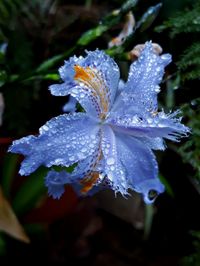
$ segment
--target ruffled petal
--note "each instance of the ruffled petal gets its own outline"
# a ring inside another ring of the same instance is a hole
[[[50,86],[49,88],[52,94],[56,96],[63,96],[70,95],[79,102],[86,112],[87,113],[91,116],[95,117],[99,117],[100,112],[101,114],[100,104],[100,100],[98,96],[96,94],[95,97],[92,93],[84,84],[78,85],[74,83],[64,83],[62,84],[55,84]]]
[[[119,70],[117,65],[112,58],[111,58],[103,52],[97,50],[93,52],[87,52],[87,56],[85,58],[81,57],[77,58],[77,57],[70,58],[69,61],[66,61],[64,66],[59,69],[61,77],[65,82],[62,84],[57,84],[50,86],[51,94],[58,96],[62,96],[70,94],[77,99],[86,111],[87,112],[93,115],[99,116],[103,114],[105,116],[110,109],[115,98],[116,92],[118,87],[119,77]],[[90,109],[94,109],[91,113]]]
[[[128,191],[129,188],[143,194],[144,199],[147,204],[152,203],[155,199],[155,195],[163,192],[164,188],[163,184],[159,181],[158,176],[158,168],[156,160],[154,155],[150,149],[137,139],[117,133],[115,134],[112,129],[108,126],[104,126],[103,130],[102,145],[102,150],[105,161],[105,169],[106,179],[109,183],[108,184],[115,192],[119,192],[124,196],[129,194]]]
[[[95,151],[95,147],[99,142],[99,127],[95,121],[90,118],[84,113],[76,113],[72,115],[61,115],[48,121],[45,125],[40,128],[40,134],[38,137],[30,136],[14,141],[12,146],[9,149],[10,152],[23,154],[26,157],[21,165],[20,172],[21,175],[28,175],[37,169],[41,164],[49,167],[53,165],[69,166],[91,155]]]
[[[159,86],[158,86],[161,81],[164,74],[164,70],[165,66],[171,62],[171,54],[164,54],[160,56],[155,53],[152,46],[152,42],[146,42],[145,47],[137,61],[133,62],[130,68],[128,80],[126,85],[125,94],[124,96],[126,96],[140,108],[140,110],[150,110],[154,111],[157,110],[157,95],[159,91]]]
[[[69,184],[72,182],[70,174],[63,170],[63,171],[58,172],[54,170],[50,170],[45,178],[45,184],[48,190],[48,194],[54,198],[54,199],[58,199],[61,197],[65,190],[64,186],[67,184]]]
[[[54,198],[60,198],[64,192],[64,187],[66,184],[70,184],[79,196],[83,196],[88,195],[90,196],[99,191],[100,188],[99,185],[101,181],[101,171],[99,165],[98,167],[99,156],[98,145],[94,153],[83,160],[81,160],[75,168],[72,173],[69,173],[65,171],[61,171],[59,172],[52,170],[48,173],[45,179],[45,185],[47,186],[48,190],[48,194]],[[97,179],[92,178],[92,173],[94,173],[95,171],[99,174]]]
[[[76,109],[77,101],[74,97],[70,96],[69,97],[68,102],[64,105],[62,109],[64,113],[65,112],[69,113],[73,113],[75,112],[77,108]]]
[[[147,204],[151,203],[155,200],[155,196],[164,191],[164,186],[158,178],[158,168],[156,160],[154,155],[150,149],[137,139],[119,134],[117,134],[117,145],[118,157],[121,162],[121,164],[125,167],[128,181],[130,188],[138,192],[143,194],[144,200]]]
[[[113,128],[117,131],[137,137],[154,138],[164,138],[169,139],[174,141],[178,141],[182,137],[186,137],[190,133],[190,129],[182,124],[181,123],[181,118],[175,117],[180,113],[177,112],[166,114],[163,112],[158,112],[160,113],[146,115],[146,117],[142,117],[138,115],[131,116],[131,115],[121,116],[114,114],[106,121],[111,124],[112,124]]]
[[[85,60],[84,66],[90,66],[90,67],[95,69],[96,68],[102,78],[105,82],[106,88],[102,88],[105,90],[105,93],[109,99],[110,104],[109,108],[111,107],[114,101],[118,87],[120,74],[118,66],[112,58],[104,53],[105,52],[97,50],[93,52],[87,52],[87,56]]]
[[[113,107],[113,111],[117,111],[123,115],[127,114],[144,116],[146,113],[153,112],[157,111],[157,95],[159,91],[159,83],[161,82],[164,72],[164,67],[171,62],[171,55],[169,54],[157,55],[154,51],[151,42],[146,42],[145,47],[137,61],[134,62],[130,67],[128,79],[127,84],[126,82],[125,87],[121,93],[118,102],[115,103]]]
[[[105,125],[102,130],[103,134],[102,135],[102,150],[105,161],[105,168],[104,170],[108,184],[115,192],[120,192],[123,196],[128,195],[128,184],[126,174],[126,170],[119,160],[119,156],[117,148],[116,139],[115,135],[111,127]]]

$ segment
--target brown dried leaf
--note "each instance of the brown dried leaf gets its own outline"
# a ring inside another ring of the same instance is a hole
[[[23,228],[19,222],[10,204],[6,199],[3,194],[1,187],[0,188],[0,231],[2,231],[17,239],[26,243],[30,243],[30,239],[29,238],[26,234]]]
[[[129,53],[129,59],[133,61],[137,60],[143,50],[145,46],[145,44],[139,44],[135,46]],[[158,44],[156,43],[152,43],[153,49],[153,50],[157,55],[161,54],[163,50],[162,51],[162,47]]]

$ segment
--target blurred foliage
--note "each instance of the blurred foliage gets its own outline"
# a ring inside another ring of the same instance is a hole
[[[193,241],[194,253],[186,257],[182,260],[181,266],[199,266],[200,258],[200,231],[193,231],[189,234],[191,234],[194,240]]]
[[[200,165],[199,161],[200,155],[200,110],[199,108],[200,104],[199,95],[197,91],[194,92],[194,88],[197,86],[200,76],[200,44],[199,40],[200,36],[200,1],[193,1],[181,11],[177,12],[170,17],[161,25],[156,27],[155,32],[169,34],[171,47],[174,47],[177,69],[175,73],[171,75],[171,77],[168,82],[166,98],[167,96],[167,104],[168,108],[173,108],[176,100],[176,90],[178,89],[187,92],[189,103],[183,104],[181,108],[183,117],[186,122],[187,126],[191,128],[191,133],[189,140],[185,141],[178,150],[184,162],[190,164],[194,170],[194,174],[189,177],[193,183],[193,184],[199,191],[200,187],[199,183],[200,179]]]
[[[185,50],[181,58],[177,63],[178,67],[179,67],[181,72],[183,72],[183,79],[190,80],[196,79],[200,77],[200,43],[195,42]],[[200,17],[200,13],[199,11],[199,15]]]
[[[200,45],[199,41],[200,35],[200,1],[198,0],[189,9],[188,7],[184,10],[175,14],[174,16],[170,18],[161,25],[156,28],[156,31],[160,33],[167,30],[169,31],[169,36],[176,42],[180,37],[181,34],[193,41],[189,44],[188,44],[186,48],[182,53],[179,60],[177,61],[177,65],[180,71],[183,80],[187,80],[196,79],[200,77]]]
[[[178,151],[181,155],[184,161],[192,166],[195,173],[193,176],[194,177],[198,180],[198,182],[195,186],[200,186],[199,184],[200,180],[200,132],[200,98],[195,99],[191,101],[191,102],[192,103],[183,105],[182,108],[183,115],[187,122],[187,124],[192,130],[192,132],[190,138],[183,144],[181,146]]]

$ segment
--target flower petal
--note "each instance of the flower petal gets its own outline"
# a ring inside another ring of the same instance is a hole
[[[103,88],[103,89],[107,89],[106,94],[107,94],[110,100],[110,104],[111,106],[113,102],[118,88],[119,78],[119,70],[118,66],[112,58],[107,55],[102,51],[97,50],[93,52],[87,52],[88,54],[85,60],[84,66],[89,66],[92,68],[96,68],[99,72],[106,84],[107,88]]]
[[[158,194],[164,191],[164,187],[161,183],[158,178],[158,169],[156,160],[154,155],[150,149],[137,139],[117,133],[115,134],[112,129],[108,126],[104,126],[103,131],[102,145],[102,149],[105,160],[105,173],[111,187],[115,192],[119,192],[123,195],[127,195],[129,194],[127,190],[130,188],[138,192],[143,194],[146,203],[152,203],[156,199],[150,196],[152,192]]]
[[[143,110],[150,110],[154,111],[157,110],[157,95],[159,91],[159,86],[157,85],[161,82],[164,72],[164,67],[171,62],[171,54],[164,54],[160,56],[155,53],[151,42],[146,42],[145,47],[137,61],[132,64],[130,68],[128,80],[126,85],[125,94],[129,99],[130,104],[130,100],[139,107],[141,111]]]
[[[48,190],[48,194],[54,198],[60,198],[64,192],[64,186],[67,184],[71,184],[74,189],[79,196],[89,195],[93,195],[95,192],[99,191],[100,187],[98,185],[101,180],[93,180],[97,182],[92,183],[89,177],[92,172],[92,171],[96,171],[95,170],[100,172],[100,169],[95,167],[95,163],[96,163],[98,159],[98,155],[99,153],[97,148],[96,151],[90,156],[79,162],[78,163],[78,164],[75,168],[72,173],[68,173],[64,171],[57,172],[53,170],[49,171],[45,179],[45,185],[47,186]]]
[[[70,96],[69,97],[68,102],[64,105],[62,109],[63,109],[63,113],[64,112],[74,113],[75,112],[77,108],[76,109],[77,101],[74,97]]]
[[[154,155],[151,150],[138,140],[134,138],[125,136],[117,133],[117,147],[118,155],[119,159],[124,167],[126,168],[126,172],[128,181],[130,188],[138,192],[143,194],[144,200],[147,204],[152,203],[155,198],[151,197],[153,193],[157,195],[158,194],[164,192],[164,187],[158,178],[158,168],[156,160]]]
[[[45,179],[45,184],[48,189],[48,194],[54,198],[55,199],[59,199],[62,195],[63,194],[65,189],[64,190],[64,185],[66,184],[70,184],[72,180],[71,180],[70,176],[67,172],[63,170],[63,171],[58,172],[54,170],[50,170],[52,171],[49,171]]]
[[[52,119],[40,128],[40,134],[38,137],[30,136],[14,141],[12,146],[9,149],[10,152],[16,153],[20,153],[26,156],[25,160],[22,163],[20,171],[20,175],[28,175],[37,169],[40,165],[44,165],[48,167],[54,165],[69,166],[91,155],[95,150],[95,146],[98,145],[99,139],[99,127],[96,122],[90,118],[84,113],[76,113],[72,115],[61,115]]]
[[[101,112],[100,104],[100,100],[98,96],[94,96],[92,93],[84,84],[78,85],[74,83],[69,83],[65,82],[67,83],[57,84],[51,85],[49,88],[52,94],[56,96],[63,96],[70,95],[78,101],[82,106],[86,112],[90,115],[94,117],[98,117]]]
[[[119,192],[123,195],[127,195],[128,186],[126,174],[126,170],[119,160],[118,155],[116,140],[115,134],[114,133],[110,126],[105,125],[103,128],[102,145],[102,150],[105,161],[105,168],[104,170],[107,177],[106,178],[108,182],[108,184],[115,192]]]
[[[66,82],[63,84],[57,84],[50,86],[51,94],[58,96],[62,96],[70,94],[78,100],[86,111],[93,115],[95,114],[99,116],[102,113],[107,113],[110,109],[115,97],[118,85],[119,79],[119,70],[117,65],[112,58],[111,58],[103,52],[97,50],[93,52],[87,52],[87,56],[85,58],[81,57],[77,58],[77,57],[70,58],[69,61],[66,61],[64,66],[60,68],[59,72],[62,78]]]
[[[164,112],[160,112],[155,114],[149,114],[143,117],[137,115],[131,116],[133,115],[120,115],[120,117],[118,113],[113,113],[107,121],[111,124],[116,131],[123,132],[124,134],[128,134],[136,137],[155,138],[164,138],[169,139],[175,141],[179,141],[180,138],[187,136],[190,131],[189,128],[181,124],[181,118],[175,117],[179,114],[179,110],[177,112],[166,114]]]

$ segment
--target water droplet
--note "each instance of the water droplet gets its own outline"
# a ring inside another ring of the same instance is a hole
[[[62,159],[56,159],[55,162],[55,164],[59,164],[62,163]]]
[[[112,157],[111,157],[107,159],[107,164],[109,165],[113,165],[115,163],[115,159]]]
[[[116,169],[114,168],[116,167],[112,166],[110,167],[111,171],[114,171]]]
[[[72,157],[69,157],[69,161],[74,161],[75,157],[74,156],[70,156]]]
[[[149,190],[148,195],[149,200],[154,200],[157,196],[158,195],[157,191],[152,189],[153,190]]]
[[[41,128],[45,131],[48,131],[49,129],[49,127],[45,125]]]
[[[160,88],[161,87],[157,86],[156,85],[155,92],[159,93],[160,92]]]
[[[81,149],[81,152],[85,153],[87,150],[85,147]]]

